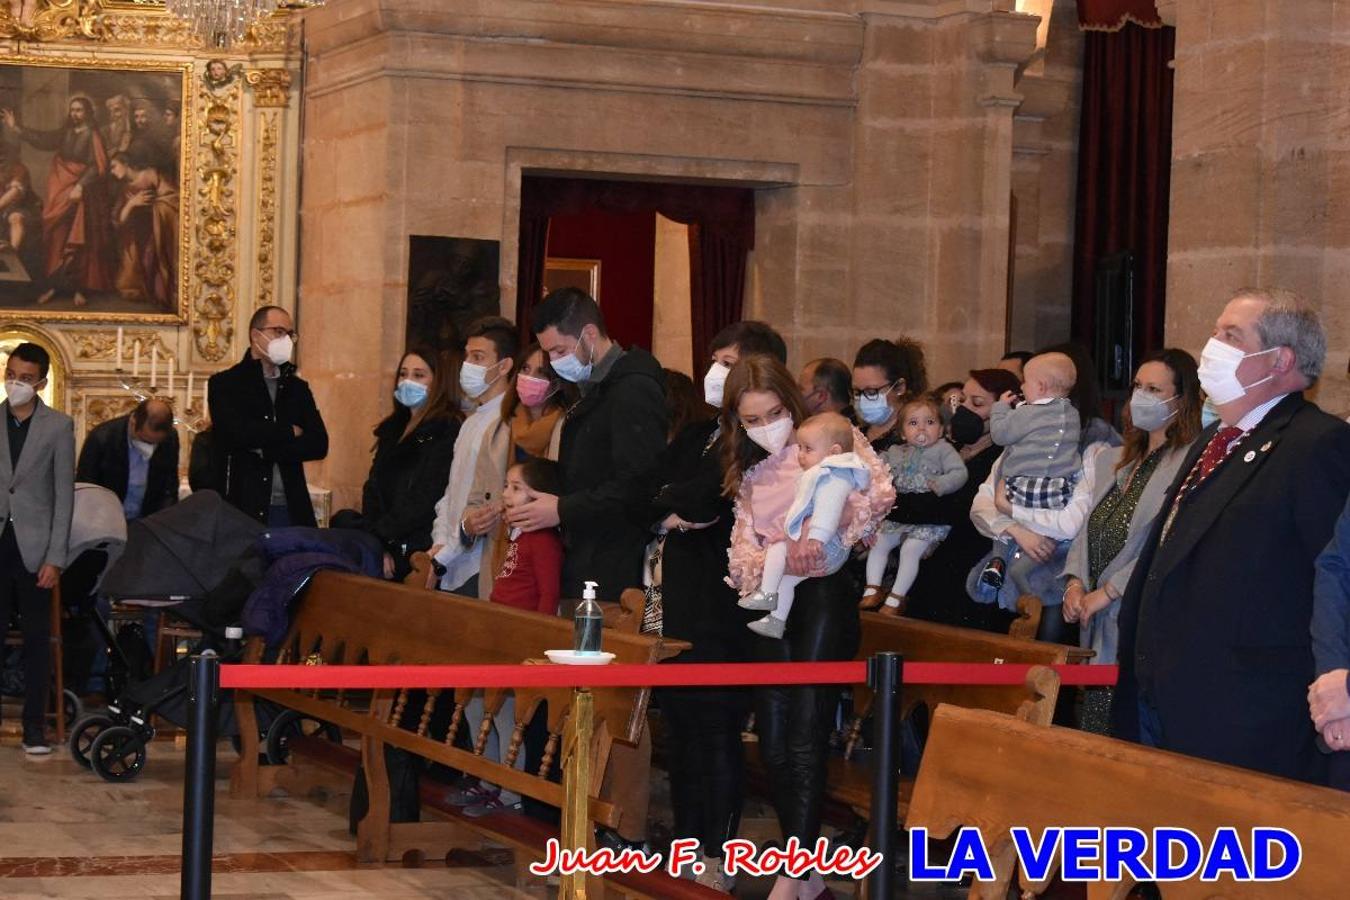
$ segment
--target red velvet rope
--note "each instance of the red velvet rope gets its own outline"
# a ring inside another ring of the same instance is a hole
[[[729,686],[866,683],[867,661],[855,660],[842,662],[653,664],[618,664],[605,666],[509,665],[341,666],[337,665],[226,665],[221,668],[220,687],[252,689],[354,689],[531,687],[535,688]],[[1015,685],[1023,683],[1031,665],[909,662],[903,665],[903,684],[954,685]],[[1050,667],[1059,673],[1062,685],[1114,686],[1118,677],[1116,665],[1059,665]]]

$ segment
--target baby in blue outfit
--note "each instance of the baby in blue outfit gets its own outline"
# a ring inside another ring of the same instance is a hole
[[[823,545],[826,564],[824,574],[836,573],[849,558],[849,548],[844,545],[839,534],[844,511],[850,494],[867,490],[870,485],[870,472],[863,460],[853,451],[853,426],[838,413],[822,413],[803,421],[796,431],[799,466],[804,470],[798,481],[794,499],[786,515],[784,530],[791,541],[799,540],[805,527],[808,539],[818,541]],[[754,632],[769,637],[782,638],[793,603],[795,587],[804,577],[785,574],[789,540],[772,543],[767,549],[760,589],[741,599],[738,604],[746,609],[771,610],[767,615],[746,625]]]

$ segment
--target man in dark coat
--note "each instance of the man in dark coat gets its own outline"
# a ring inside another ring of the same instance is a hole
[[[562,579],[562,598],[579,599],[585,581],[597,582],[599,599],[616,601],[625,588],[642,586],[642,563],[645,547],[652,536],[645,518],[651,500],[646,481],[666,445],[668,426],[662,366],[650,353],[636,347],[625,350],[607,335],[596,301],[577,288],[555,291],[531,311],[533,331],[558,376],[578,384],[582,397],[565,415],[559,453],[563,495],[537,494],[513,510],[508,522],[528,530],[561,525],[565,551]]]
[[[77,481],[100,485],[114,492],[122,502],[128,520],[150,515],[178,501],[179,438],[173,426],[173,410],[165,401],[151,398],[141,401],[130,414],[113,419],[96,427],[87,437],[80,453],[76,476]]]
[[[295,337],[291,316],[278,306],[261,307],[250,320],[250,347],[241,362],[209,378],[208,400],[214,440],[225,461],[225,496],[232,504],[259,521],[272,526],[312,526],[316,525],[302,463],[325,458],[328,448],[328,435],[308,384],[295,375],[295,367],[290,363]]]
[[[1292,291],[1242,291],[1225,307],[1201,358],[1200,379],[1221,420],[1204,431],[1169,492],[1164,509],[1126,589],[1119,617],[1121,674],[1112,714],[1116,735],[1174,751],[1305,781],[1322,781],[1325,772],[1307,705],[1307,689],[1315,674],[1310,632],[1315,559],[1326,545],[1350,488],[1350,427],[1304,399],[1302,392],[1316,382],[1325,358],[1326,338],[1316,314]]]

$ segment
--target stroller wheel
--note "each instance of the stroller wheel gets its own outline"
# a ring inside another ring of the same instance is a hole
[[[63,693],[63,712],[67,729],[84,716],[84,709],[83,704],[79,697],[73,690],[65,689]]]
[[[115,724],[112,718],[103,714],[93,714],[82,718],[72,727],[68,742],[68,748],[74,761],[86,768],[90,768],[90,751],[94,741],[103,731]]]
[[[321,734],[329,740],[337,743],[341,743],[341,732],[336,726],[312,718],[294,710],[284,710],[273,721],[267,732],[265,740],[265,750],[268,763],[272,765],[285,765],[289,758],[289,744],[291,740]]]
[[[143,735],[135,729],[127,726],[113,726],[104,730],[94,739],[89,752],[90,764],[95,773],[106,781],[115,783],[134,780],[143,768],[146,760],[146,749]]]

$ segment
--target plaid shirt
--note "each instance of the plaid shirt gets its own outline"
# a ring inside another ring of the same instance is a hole
[[[1061,509],[1069,504],[1078,478],[1030,476],[1015,476],[1005,479],[1006,495],[1009,502],[1015,506],[1032,509]]]

